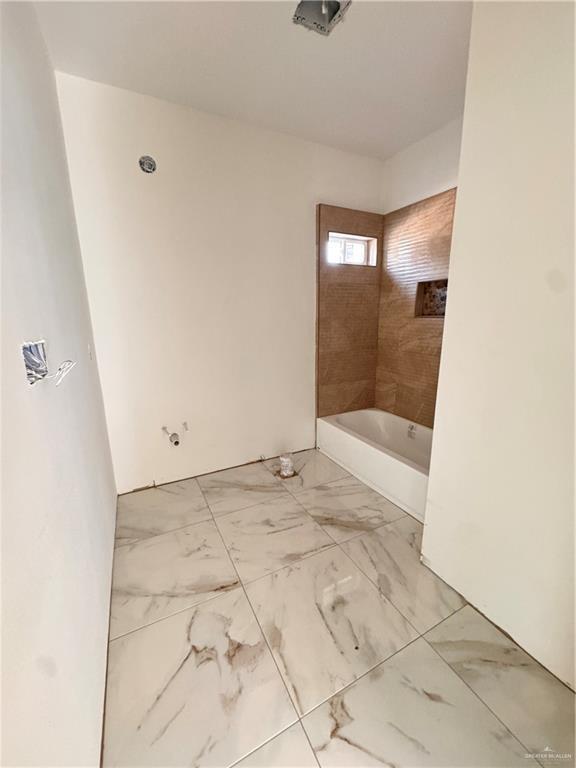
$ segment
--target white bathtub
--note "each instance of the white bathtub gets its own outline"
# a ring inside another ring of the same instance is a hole
[[[317,419],[317,443],[319,450],[352,474],[419,520],[423,521],[429,470],[432,435],[432,429],[414,423],[390,413],[375,408],[362,410]]]

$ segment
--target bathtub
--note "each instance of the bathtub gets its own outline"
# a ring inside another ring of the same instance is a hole
[[[423,521],[429,470],[432,435],[432,429],[414,423],[393,414],[374,408],[325,417],[317,419],[317,443],[319,450],[360,480],[389,499],[401,508],[419,520]]]

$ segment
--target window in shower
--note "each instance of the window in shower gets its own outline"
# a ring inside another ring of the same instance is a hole
[[[377,239],[359,235],[355,235],[333,232],[329,232],[326,257],[329,264],[361,266],[377,266]]]

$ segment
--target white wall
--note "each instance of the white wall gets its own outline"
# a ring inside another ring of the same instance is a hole
[[[121,491],[182,478],[278,454],[281,450],[310,448],[315,442],[315,204],[323,202],[370,210],[378,210],[382,163],[65,74],[57,77],[77,217],[117,483]],[[171,447],[160,427],[179,428],[185,420],[191,429],[178,449]],[[137,163],[143,153],[154,156],[159,166],[155,175],[142,174]]]
[[[67,169],[54,75],[31,5],[13,2],[2,6],[2,320],[2,474],[2,765],[57,766],[99,765],[106,660],[111,570],[116,498],[96,363],[89,355],[92,334]],[[44,337],[52,369],[68,357],[78,363],[59,387],[48,381],[27,385],[20,344]]]
[[[474,12],[455,224],[450,267],[450,285],[440,375],[423,551],[432,568],[560,678],[573,684],[574,537],[573,460],[573,140],[573,5],[566,3],[476,3]]]
[[[462,120],[459,118],[448,123],[441,128],[389,158],[385,161],[383,168],[381,198],[381,211],[387,213],[457,186],[460,149],[462,129]]]

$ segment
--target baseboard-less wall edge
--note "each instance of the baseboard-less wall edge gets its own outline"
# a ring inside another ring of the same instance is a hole
[[[448,296],[423,551],[452,583],[530,651],[541,664],[574,688],[574,185],[574,5],[570,3],[474,3],[463,135]],[[534,160],[539,157],[537,195],[534,186]],[[513,93],[514,110],[507,108]],[[499,88],[492,86],[498,72]]]
[[[293,454],[317,448],[315,440],[314,444],[306,447],[292,448],[283,450],[279,453],[263,454],[257,458],[237,464],[228,465],[195,475],[182,477],[158,483],[154,481],[149,485],[144,486],[132,489],[128,491],[124,491],[117,495],[123,496],[145,490],[183,481],[205,476],[230,469],[234,469],[239,468],[271,459],[279,457],[282,453],[289,453]]]
[[[452,589],[458,592],[466,602],[470,606],[481,615],[508,638],[540,666],[552,675],[555,679],[572,692],[576,692],[574,688],[550,669],[525,648],[513,635],[497,623],[463,593],[456,589],[453,584],[442,576],[441,572],[437,569],[425,555],[421,554],[420,558],[420,562]]]
[[[113,579],[115,544],[115,537],[112,543],[112,554],[110,567],[109,586],[109,603],[107,633],[107,643],[105,667],[105,672],[102,709],[101,732],[100,757],[99,764],[100,768],[103,768],[105,733],[106,707],[108,684],[108,677],[110,650],[110,629],[112,601]],[[116,497],[116,507],[114,531],[116,532],[118,500],[118,494]]]

